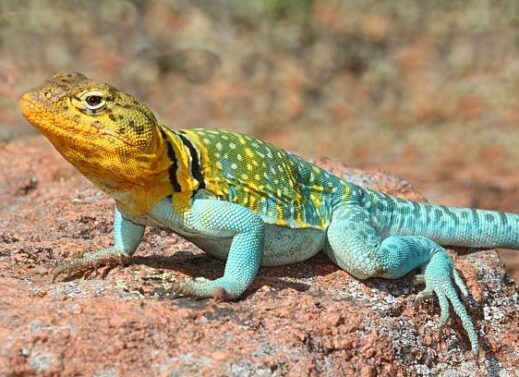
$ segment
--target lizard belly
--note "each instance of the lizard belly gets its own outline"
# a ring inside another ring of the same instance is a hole
[[[269,224],[267,224],[265,230],[264,251],[261,266],[271,266],[284,265],[303,261],[317,254],[323,247],[325,237],[325,233],[319,230],[306,228],[302,229],[296,229]],[[192,236],[186,236],[187,239],[206,252],[220,259],[224,260],[227,258],[232,240],[232,238],[211,238]]]
[[[265,224],[264,252],[262,262],[262,266],[270,266],[283,265],[303,261],[317,254],[323,247],[325,239],[325,231],[311,228],[293,228],[270,224]],[[162,201],[147,214],[136,217],[126,214],[125,217],[139,224],[165,229],[169,229],[182,236],[206,252],[220,259],[226,260],[233,237],[215,237],[197,233],[185,226],[183,217],[171,210],[171,203],[168,198]]]

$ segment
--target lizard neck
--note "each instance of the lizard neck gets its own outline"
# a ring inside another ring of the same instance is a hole
[[[189,208],[190,202],[195,192],[206,187],[202,171],[200,159],[200,152],[197,147],[183,131],[179,130],[174,131],[158,124],[157,146],[154,148],[157,152],[154,157],[154,161],[147,160],[148,171],[153,171],[152,166],[160,166],[162,169],[157,169],[155,174],[144,177],[139,176],[141,182],[145,180],[145,184],[134,185],[124,190],[118,190],[111,194],[120,206],[130,213],[136,215],[142,214],[147,212],[165,197],[170,196],[177,211],[183,211]]]
[[[149,148],[150,152],[138,151],[121,148],[115,150],[101,145],[96,148],[92,148],[92,141],[85,143],[72,143],[63,135],[50,134],[46,135],[59,152],[87,178],[108,195],[115,199],[117,205],[132,215],[141,215],[146,213],[165,197],[170,196],[174,197],[179,208],[186,208],[194,191],[204,186],[203,180],[197,180],[198,162],[198,151],[188,139],[182,135],[182,131],[173,131],[157,124],[156,132],[153,138],[153,145]]]
[[[167,157],[170,163],[168,171],[168,176],[174,193],[192,193],[199,189],[205,188],[205,182],[201,165],[201,152],[198,147],[198,145],[191,140],[187,133],[181,130],[171,130],[163,126],[159,126],[163,148],[165,149]]]

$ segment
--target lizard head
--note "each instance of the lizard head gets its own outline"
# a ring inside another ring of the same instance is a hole
[[[120,146],[131,149],[148,150],[156,130],[157,120],[149,108],[133,96],[120,91],[107,84],[92,80],[80,73],[55,74],[41,85],[23,94],[19,104],[23,114],[28,121],[53,141],[53,135],[66,139],[73,144],[79,144],[83,142],[95,148],[110,149]]]
[[[162,163],[165,153],[157,120],[149,108],[133,96],[120,91],[110,85],[90,79],[80,73],[67,73],[53,75],[41,85],[23,94],[18,105],[27,121],[41,131],[64,157],[86,176],[108,193],[124,190],[122,186],[146,184],[146,176],[155,176],[168,168]]]

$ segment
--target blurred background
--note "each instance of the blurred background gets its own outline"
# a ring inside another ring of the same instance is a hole
[[[409,180],[432,201],[452,205],[473,206],[519,212],[519,40],[519,2],[515,0],[428,1],[272,0],[170,0],[166,1],[0,0],[0,141],[34,137],[35,131],[24,123],[16,107],[17,98],[23,90],[36,85],[55,71],[79,71],[141,97],[167,126],[174,128],[201,127],[222,127],[258,136],[307,157],[326,155],[335,157],[354,167],[388,169]],[[518,278],[518,259],[508,252],[505,257]]]

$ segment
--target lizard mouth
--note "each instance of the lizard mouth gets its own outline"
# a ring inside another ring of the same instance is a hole
[[[53,122],[52,126],[49,125],[54,119],[52,112],[36,101],[33,97],[32,93],[30,91],[23,94],[19,101],[18,105],[21,112],[25,119],[32,125],[42,131],[51,129],[55,128],[64,131],[68,130],[59,126],[58,122]]]
[[[36,103],[33,100],[30,92],[25,92],[20,99],[18,104],[21,111],[23,115],[26,119],[30,121],[33,117],[35,111],[37,111],[38,107]],[[31,124],[33,124],[32,121]]]

